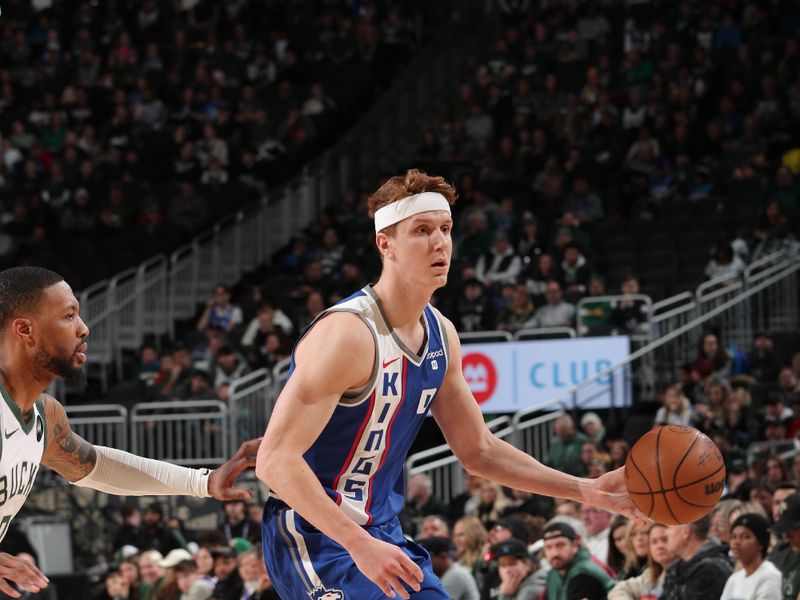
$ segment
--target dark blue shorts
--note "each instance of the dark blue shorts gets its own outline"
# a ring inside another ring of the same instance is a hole
[[[351,557],[343,547],[317,530],[283,503],[270,498],[265,505],[262,532],[263,548],[267,570],[274,586],[283,600],[376,600],[386,598],[382,591],[359,571]],[[409,593],[414,600],[448,600],[448,596],[440,582],[433,572],[430,557],[426,550],[404,537],[398,518],[386,524],[366,528],[367,532],[377,539],[391,543],[399,547],[422,569],[424,576],[420,591]]]

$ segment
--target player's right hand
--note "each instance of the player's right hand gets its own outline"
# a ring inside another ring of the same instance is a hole
[[[390,598],[400,597],[407,600],[410,596],[403,585],[403,582],[415,591],[419,591],[424,576],[419,566],[415,563],[397,546],[373,538],[363,543],[359,543],[358,547],[350,552],[355,564],[364,575],[379,587],[386,596]]]
[[[35,593],[48,586],[49,580],[37,567],[26,561],[5,553],[0,553],[0,591],[12,598],[18,598],[22,595],[10,585],[7,580],[15,582],[23,590]]]

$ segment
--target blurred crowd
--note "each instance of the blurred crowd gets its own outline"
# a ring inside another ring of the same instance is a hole
[[[337,138],[408,60],[421,35],[418,10],[413,2],[313,0],[290,3],[278,0],[238,0],[222,3],[206,0],[118,2],[12,0],[4,3],[0,30],[0,263],[32,263],[57,268],[79,289],[160,252],[171,251],[222,216],[263,195],[268,186],[282,182]]]

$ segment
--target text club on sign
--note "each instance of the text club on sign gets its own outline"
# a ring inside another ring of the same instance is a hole
[[[462,361],[462,369],[465,379],[473,394],[476,400],[479,404],[485,402],[491,398],[494,393],[497,383],[497,371],[491,359],[483,353],[473,352],[463,356]]]

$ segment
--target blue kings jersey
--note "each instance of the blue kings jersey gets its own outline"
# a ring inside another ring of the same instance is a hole
[[[359,316],[372,333],[375,343],[375,356],[353,357],[357,360],[375,361],[371,379],[363,388],[349,391],[341,398],[329,422],[304,457],[327,493],[355,523],[363,526],[383,524],[395,518],[404,506],[404,462],[409,449],[438,392],[447,369],[449,357],[445,330],[441,315],[429,304],[424,310],[422,321],[425,330],[425,342],[419,354],[407,347],[394,332],[384,316],[378,299],[371,287],[366,287],[325,311],[318,319],[331,312],[349,312]]]

